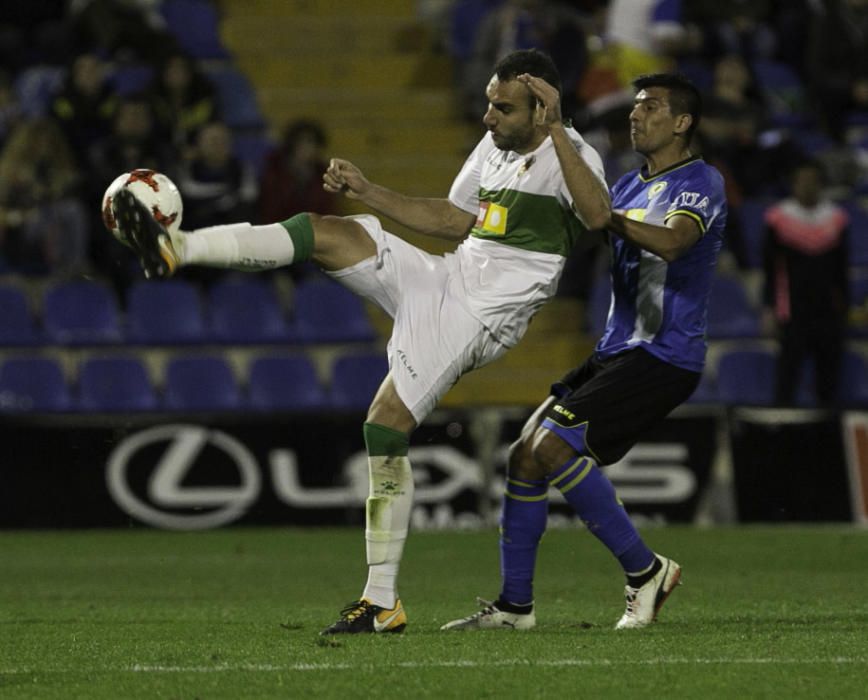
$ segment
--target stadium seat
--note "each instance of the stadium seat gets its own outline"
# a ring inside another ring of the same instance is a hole
[[[770,204],[770,200],[758,198],[754,199],[745,199],[738,208],[737,213],[743,239],[747,265],[751,268],[761,268],[763,264],[763,250],[766,232],[766,226],[764,218],[765,212]]]
[[[166,409],[176,411],[198,411],[202,412],[239,410],[242,406],[242,396],[232,369],[226,360],[218,356],[187,356],[173,358],[167,363],[164,386],[164,405]]]
[[[86,359],[79,368],[78,383],[78,410],[90,412],[120,412],[157,410],[158,400],[146,367],[140,359],[133,357],[104,357]]]
[[[111,74],[110,79],[111,84],[117,94],[123,96],[135,94],[145,91],[149,86],[154,77],[155,72],[153,66],[146,64],[129,64],[127,65],[120,65],[115,68]]]
[[[229,53],[223,45],[220,38],[218,13],[214,3],[209,0],[163,0],[160,4],[160,11],[169,30],[175,38],[183,51],[196,59],[229,59]]]
[[[267,125],[260,109],[255,91],[244,74],[233,67],[225,66],[207,68],[206,75],[214,85],[217,92],[218,106],[224,122],[234,130],[262,130]]]
[[[718,395],[721,401],[727,404],[741,404],[767,406],[774,404],[774,390],[776,371],[776,357],[768,350],[737,350],[728,352],[722,355],[717,366],[717,379]]]
[[[197,289],[190,283],[183,280],[156,280],[152,281],[137,281],[130,287],[127,306],[127,337],[130,342],[142,344],[173,344],[196,343],[207,340],[203,310]]]
[[[36,322],[30,310],[28,301],[23,291],[17,287],[3,284],[0,288],[0,316],[3,320],[0,324],[0,346],[14,346],[31,345],[39,342],[39,336],[36,329]]]
[[[77,280],[56,283],[46,289],[43,298],[43,326],[46,339],[50,342],[63,345],[117,343],[122,340],[119,310],[117,300],[112,289],[103,283],[89,280]]]
[[[288,324],[284,316],[279,300],[271,287],[261,279],[251,276],[229,278],[216,282],[210,289],[208,295],[208,306],[213,338],[221,342],[244,344],[269,343],[285,341],[289,338]]]
[[[756,59],[750,64],[758,86],[768,106],[769,116],[772,125],[782,127],[801,127],[807,123],[806,96],[805,87],[797,72],[787,63],[768,59]]]
[[[317,409],[327,406],[327,398],[324,390],[320,383],[315,368],[308,357],[300,355],[295,356],[264,356],[256,359],[251,363],[248,385],[248,398],[251,408],[263,411]]]
[[[388,362],[384,354],[347,355],[337,358],[332,367],[329,401],[332,407],[347,410],[363,410],[368,407],[388,371]]]
[[[4,412],[46,412],[65,411],[71,408],[70,393],[60,363],[50,358],[31,357],[9,359],[0,368],[0,409]]]
[[[849,246],[849,264],[855,266],[863,266],[868,265],[868,212],[857,200],[848,200],[842,203],[850,218],[848,246]]]
[[[868,365],[862,355],[854,351],[846,350],[842,356],[839,383],[838,398],[838,404],[845,407],[851,408],[868,406]],[[795,397],[795,404],[801,407],[817,407],[815,387],[816,368],[812,359],[808,359],[802,368]]]
[[[742,282],[734,277],[719,275],[713,279],[707,317],[708,325],[707,334],[710,339],[735,338],[752,338],[759,336],[761,327],[759,315],[753,308],[748,299]]]
[[[699,384],[694,392],[689,398],[687,403],[694,404],[712,404],[720,402],[716,381],[708,371],[704,371]]]
[[[339,284],[327,278],[317,278],[299,283],[296,289],[293,302],[294,320],[292,327],[293,337],[300,342],[309,343],[368,341],[375,339],[376,334],[369,320],[361,299],[352,292]]]

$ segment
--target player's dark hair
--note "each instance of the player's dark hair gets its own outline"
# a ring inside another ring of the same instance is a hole
[[[526,73],[535,77],[541,78],[555,88],[561,95],[562,89],[560,75],[552,59],[545,53],[537,49],[528,49],[513,52],[505,56],[495,65],[494,71],[499,81],[513,80],[519,75]],[[532,108],[537,99],[531,94],[530,103]]]
[[[701,119],[702,107],[702,101],[700,93],[693,83],[684,75],[673,73],[657,73],[641,76],[635,79],[632,84],[636,92],[651,87],[660,87],[668,90],[670,110],[673,115],[689,114],[692,118],[692,124],[684,134],[686,143],[690,143],[692,137]]]

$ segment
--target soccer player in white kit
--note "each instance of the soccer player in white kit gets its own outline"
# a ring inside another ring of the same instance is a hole
[[[456,177],[447,199],[412,198],[373,184],[350,162],[333,158],[324,176],[325,190],[342,193],[422,234],[462,242],[453,253],[433,256],[383,229],[375,215],[338,217],[304,213],[281,223],[262,226],[238,223],[170,235],[131,194],[121,191],[112,204],[118,227],[140,258],[147,276],[170,276],[179,266],[194,265],[262,270],[311,259],[345,286],[379,305],[395,320],[388,346],[389,370],[368,411],[363,432],[369,458],[370,490],[366,511],[366,549],[369,574],[362,596],[342,610],[340,618],[322,634],[402,632],[408,622],[395,585],[412,509],[413,479],[408,455],[410,434],[462,374],[495,360],[520,340],[537,309],[554,294],[566,257],[575,243],[609,220],[609,199],[599,155],[561,117],[558,103],[547,107],[527,87],[531,75],[561,91],[558,73],[550,58],[538,50],[516,51],[498,62],[486,91],[489,105],[483,119],[487,131]]]

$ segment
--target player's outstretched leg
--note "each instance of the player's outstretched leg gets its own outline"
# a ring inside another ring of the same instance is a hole
[[[118,229],[126,239],[142,264],[146,277],[170,277],[180,264],[168,232],[152,215],[145,206],[129,191],[122,189],[113,196],[112,208]]]

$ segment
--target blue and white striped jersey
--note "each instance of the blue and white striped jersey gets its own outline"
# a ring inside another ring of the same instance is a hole
[[[624,175],[612,188],[612,207],[634,220],[662,226],[674,215],[684,215],[693,218],[699,226],[702,236],[686,253],[671,263],[616,236],[611,234],[612,298],[605,331],[596,348],[597,357],[605,358],[636,347],[641,347],[665,362],[693,371],[701,371],[704,365],[706,350],[706,314],[713,273],[722,243],[727,211],[723,179],[718,171],[695,155],[649,178],[643,174],[644,168]]]

